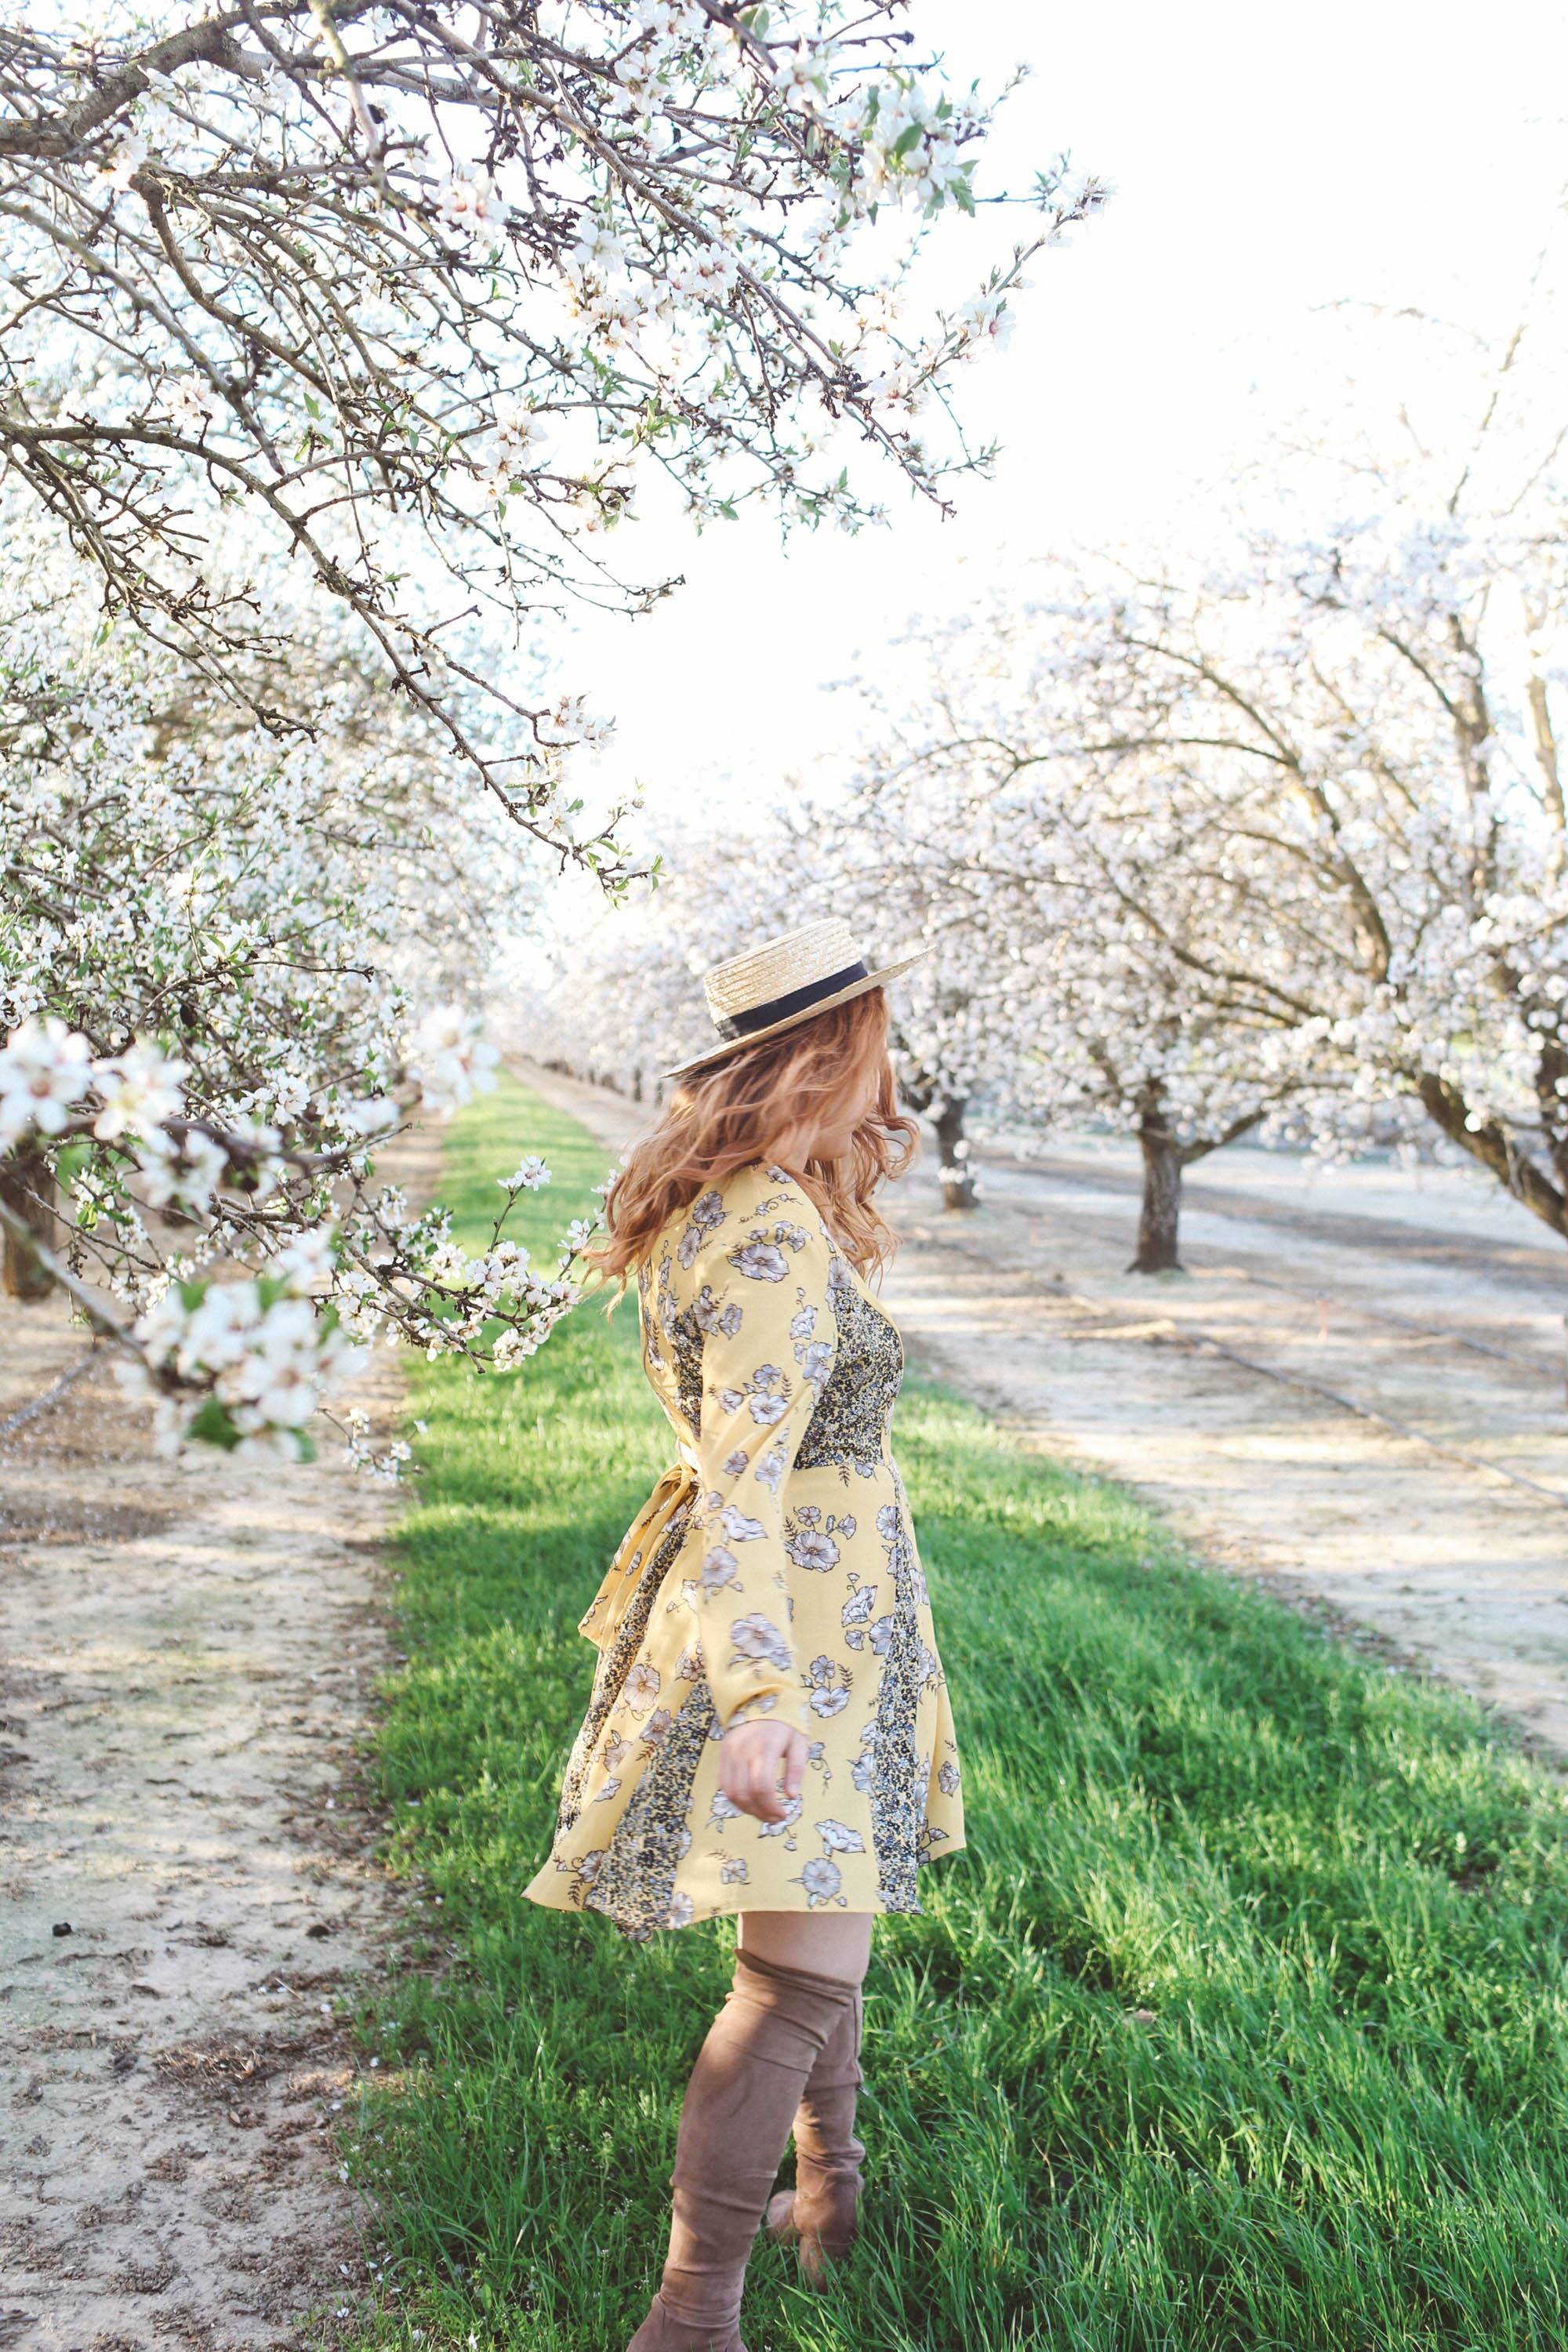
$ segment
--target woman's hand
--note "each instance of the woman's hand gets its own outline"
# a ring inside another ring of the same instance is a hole
[[[727,1729],[721,1743],[719,1783],[723,1794],[742,1811],[769,1822],[785,1820],[790,1801],[800,1797],[808,1750],[805,1735],[789,1726],[754,1718]]]

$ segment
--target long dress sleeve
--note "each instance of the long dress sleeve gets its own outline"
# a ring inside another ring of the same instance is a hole
[[[696,1612],[704,1671],[721,1727],[763,1716],[806,1731],[808,1690],[795,1662],[791,1635],[790,1571],[783,1502],[784,1487],[834,1360],[837,1341],[831,1252],[814,1214],[793,1187],[773,1192],[763,1215],[724,1217],[705,1231],[691,1265],[690,1321],[701,1337],[701,1391],[696,1453],[702,1490],[698,1508],[703,1549],[690,1596]]]

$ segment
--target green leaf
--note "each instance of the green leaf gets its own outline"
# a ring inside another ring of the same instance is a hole
[[[189,1426],[188,1435],[202,1442],[214,1444],[226,1451],[231,1451],[240,1443],[241,1433],[235,1425],[226,1406],[215,1396],[208,1395]]]

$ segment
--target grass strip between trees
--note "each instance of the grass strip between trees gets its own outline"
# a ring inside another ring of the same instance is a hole
[[[1568,2336],[1568,1792],[1508,1747],[1468,1698],[1364,1664],[1263,1594],[1193,1566],[1135,1499],[1032,1455],[950,1392],[908,1381],[896,1428],[955,1706],[972,1844],[921,1874],[928,1916],[879,1922],[867,1995],[868,2224],[857,2258],[819,2300],[763,2241],[752,2263],[743,2328],[752,2352],[1557,2352]],[[621,2352],[658,2280],[680,2089],[731,1968],[729,1922],[627,1942],[604,1919],[542,1912],[521,1893],[546,1850],[564,1754],[587,1700],[594,1654],[574,1628],[616,1543],[672,1448],[639,1370],[632,1301],[611,1318],[581,1310],[517,1376],[473,1380],[450,1364],[416,1364],[412,1400],[424,1472],[399,1536],[406,1667],[391,1679],[372,1769],[396,1820],[388,1852],[428,1925],[361,2025],[378,2063],[342,2148],[350,2174],[378,2199],[396,2294],[360,2322],[356,2341],[534,2352]],[[525,1239],[543,1254],[608,1161],[578,1125],[510,1083],[455,1122],[444,1193],[474,1242],[521,1148],[544,1150],[556,1183],[525,1203]]]

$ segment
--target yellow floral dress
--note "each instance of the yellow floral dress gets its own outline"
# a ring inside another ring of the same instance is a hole
[[[644,1367],[679,1441],[679,1456],[633,1523],[579,1628],[599,1651],[590,1705],[568,1759],[551,1855],[525,1891],[546,1906],[602,1911],[633,1938],[743,1908],[918,1913],[917,1866],[963,1846],[963,1817],[952,1719],[904,1487],[889,1451],[888,1430],[904,1365],[898,1328],[835,1243],[804,1188],[780,1168],[753,1163],[702,1194],[667,1225],[638,1280]],[[804,1790],[777,1823],[741,1813],[719,1790],[719,1742],[727,1725],[763,1716],[795,1726],[810,1743]]]

